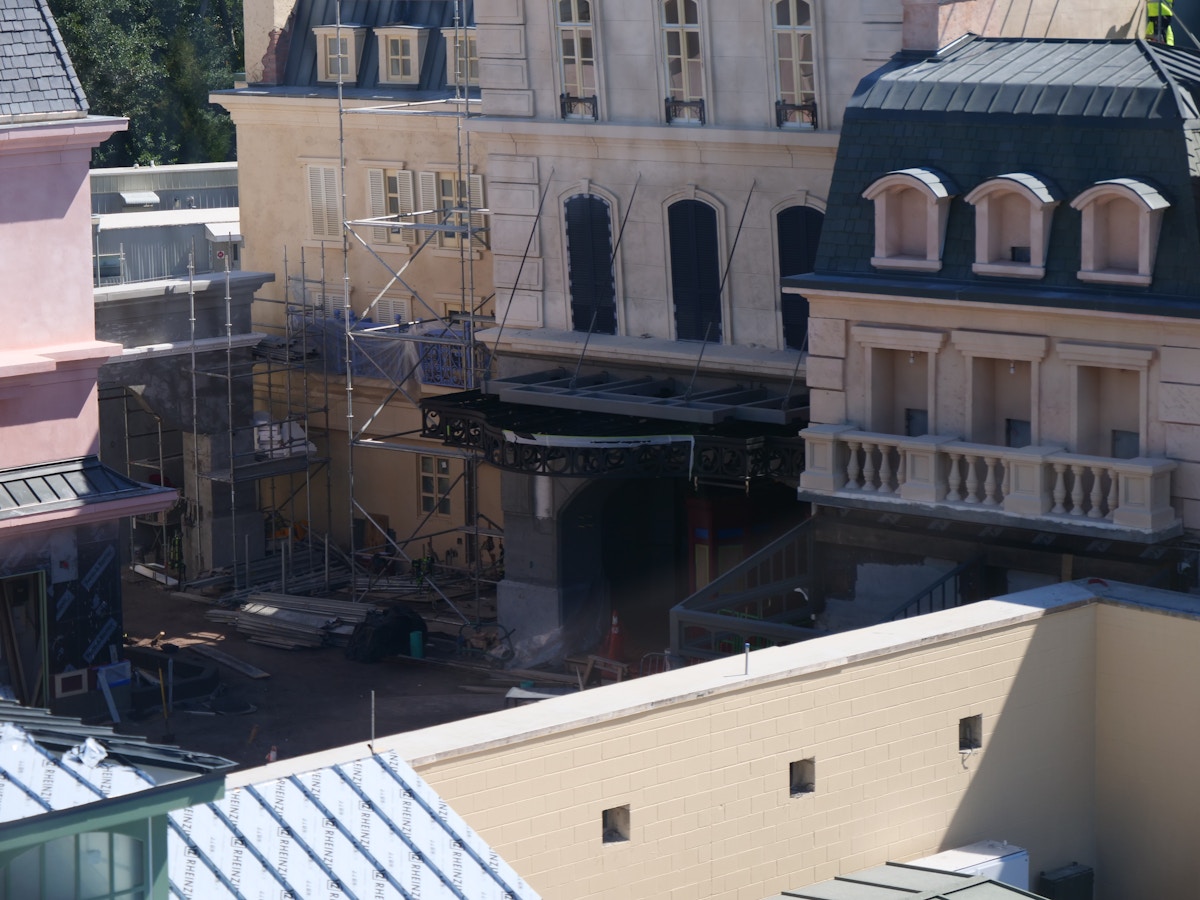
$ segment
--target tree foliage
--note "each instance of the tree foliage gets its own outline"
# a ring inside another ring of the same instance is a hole
[[[233,87],[233,72],[242,70],[241,0],[48,0],[94,114],[129,117],[129,130],[115,135],[94,151],[93,165],[114,166],[222,161],[234,158],[234,128],[227,114],[208,102],[208,92]]]

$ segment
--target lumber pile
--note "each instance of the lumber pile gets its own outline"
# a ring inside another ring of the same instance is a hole
[[[211,609],[204,615],[211,621],[232,624],[250,642],[287,649],[310,648],[325,646],[346,646],[355,628],[377,606],[343,601],[270,593],[254,593],[237,609]]]

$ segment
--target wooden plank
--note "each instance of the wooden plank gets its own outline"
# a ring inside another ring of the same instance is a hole
[[[224,665],[251,678],[259,679],[270,677],[269,673],[234,657],[210,645],[204,644],[192,644],[187,647],[197,653]]]

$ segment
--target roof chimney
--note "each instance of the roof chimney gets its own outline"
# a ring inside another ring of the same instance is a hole
[[[902,32],[903,48],[907,50],[934,51],[967,33],[984,34],[988,25],[988,16],[992,3],[979,0],[903,0],[903,17]]]

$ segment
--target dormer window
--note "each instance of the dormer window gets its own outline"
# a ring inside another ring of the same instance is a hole
[[[479,86],[479,64],[476,40],[476,31],[474,27],[445,30],[446,49],[447,85]]]
[[[941,269],[947,219],[951,200],[955,193],[954,185],[943,175],[930,168],[911,168],[891,172],[876,181],[864,192],[863,197],[875,204],[875,251],[871,263],[876,268],[935,272]]]
[[[379,71],[379,83],[384,84],[415,85],[420,82],[421,69],[430,30],[422,27],[402,25],[388,25],[375,28],[378,45]]]
[[[1013,173],[996,177],[975,188],[964,200],[976,208],[976,258],[971,270],[974,274],[1037,279],[1044,277],[1052,214],[1059,201],[1057,193],[1038,177],[1027,173]]]
[[[1086,190],[1072,201],[1071,206],[1082,212],[1081,249],[1081,267],[1076,276],[1082,281],[1147,286],[1151,283],[1163,213],[1170,205],[1154,187],[1134,179],[1122,178],[1099,182]]]
[[[358,64],[361,57],[367,29],[360,25],[344,24],[339,27],[334,25],[314,27],[313,31],[317,41],[318,55],[318,82],[335,83],[339,81],[350,84],[357,83]]]

